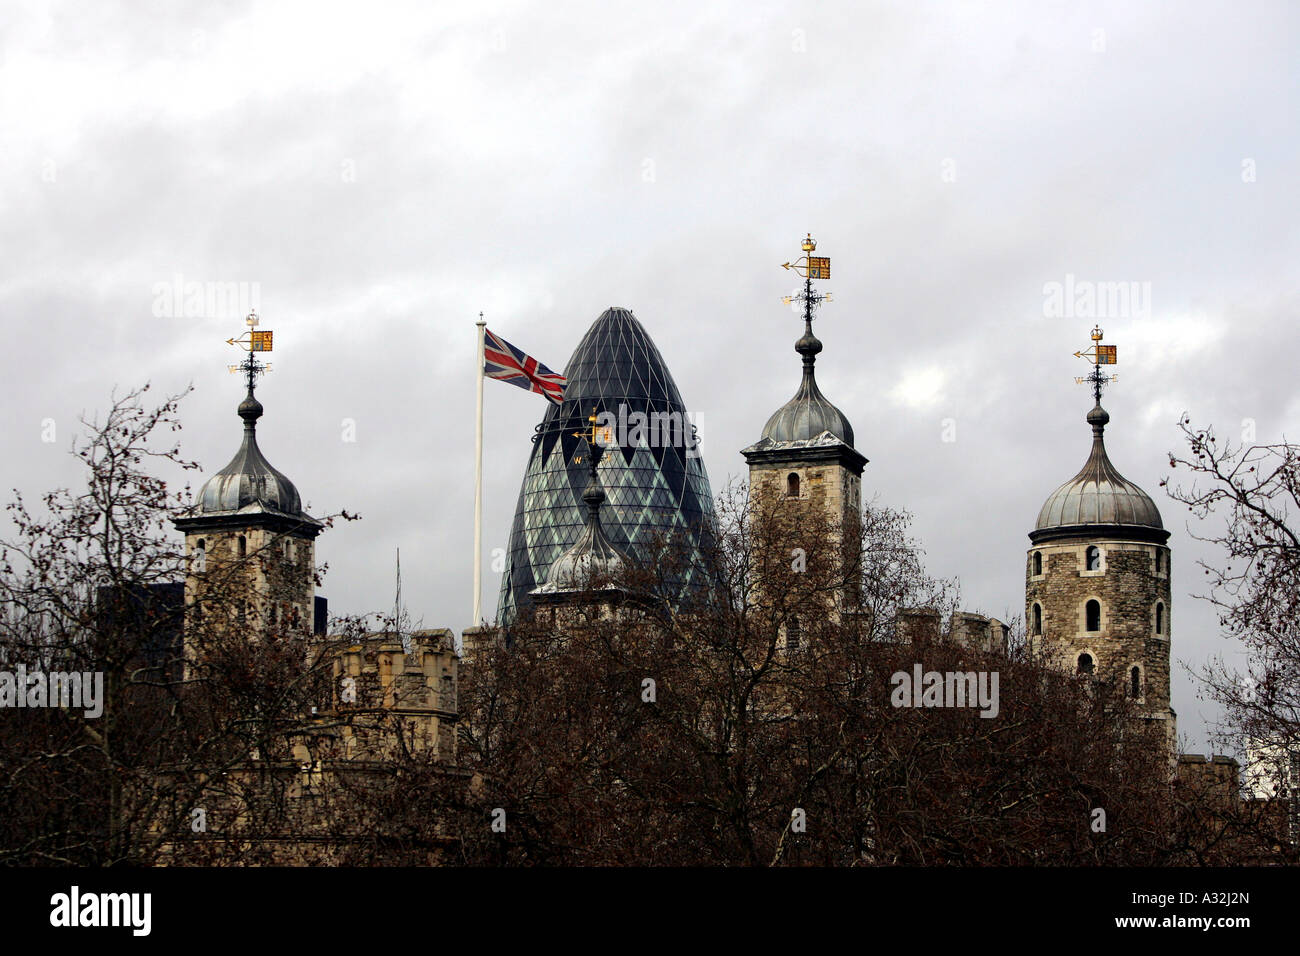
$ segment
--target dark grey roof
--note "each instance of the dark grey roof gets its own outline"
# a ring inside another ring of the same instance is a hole
[[[293,483],[268,462],[258,446],[256,436],[256,422],[263,412],[263,406],[250,392],[238,408],[238,413],[245,423],[242,444],[230,463],[208,479],[199,492],[188,517],[201,518],[235,515],[269,515],[317,523],[303,511],[299,493]]]
[[[1087,420],[1092,427],[1094,436],[1090,455],[1078,474],[1053,492],[1041,508],[1035,528],[1036,532],[1093,525],[1132,526],[1150,529],[1163,529],[1161,517],[1153,500],[1140,488],[1120,475],[1109,459],[1104,446],[1103,431],[1111,416],[1098,404],[1088,413]]]
[[[826,433],[852,447],[854,443],[853,429],[846,416],[823,395],[815,382],[814,369],[815,357],[822,349],[822,343],[813,335],[809,326],[794,348],[803,356],[803,377],[796,394],[770,417],[763,430],[761,438],[777,442],[808,441]]]

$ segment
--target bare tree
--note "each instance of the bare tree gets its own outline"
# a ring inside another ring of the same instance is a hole
[[[220,791],[247,786],[252,765],[264,771],[291,758],[293,733],[310,724],[311,705],[319,698],[323,656],[303,631],[284,623],[264,631],[239,623],[232,610],[243,600],[239,574],[215,569],[208,576],[201,619],[183,596],[187,560],[171,521],[189,502],[189,488],[173,492],[151,469],[158,464],[193,471],[198,465],[182,457],[177,443],[179,394],[150,407],[144,403],[148,385],[116,398],[104,419],[88,421],[72,449],[87,471],[84,492],[56,489],[34,510],[17,491],[8,510],[15,531],[0,544],[0,669],[11,676],[14,697],[0,713],[0,863],[132,865],[157,861],[177,840],[221,826]],[[77,675],[86,691],[103,688],[93,708],[60,707],[53,690],[57,674]],[[279,800],[269,786],[239,811],[241,824],[251,837]],[[270,554],[253,553],[247,561],[271,561]]]
[[[1236,749],[1258,760],[1251,773],[1280,782],[1283,788],[1294,791],[1300,758],[1300,447],[1284,442],[1269,444],[1238,444],[1218,438],[1211,427],[1195,427],[1185,415],[1179,423],[1188,448],[1184,455],[1170,454],[1170,467],[1191,473],[1183,483],[1164,482],[1169,494],[1212,529],[1194,536],[1219,548],[1222,560],[1199,562],[1208,587],[1201,596],[1216,608],[1224,637],[1239,643],[1247,655],[1245,670],[1229,665],[1220,654],[1196,673],[1208,695],[1224,708],[1224,718],[1216,732],[1226,749]],[[1246,782],[1253,789],[1264,781],[1257,777]]]
[[[461,806],[443,801],[465,861],[488,864],[703,864],[707,865],[1058,864],[1159,863],[1174,860],[1167,754],[1161,731],[1145,729],[1120,687],[1044,670],[1031,662],[945,640],[907,641],[894,628],[900,609],[951,604],[953,589],[926,576],[904,514],[868,507],[852,534],[820,517],[747,500],[741,488],[723,500],[702,548],[681,548],[676,564],[697,563],[695,579],[710,582],[687,597],[660,589],[681,574],[665,574],[662,548],[652,566],[634,567],[616,583],[628,599],[614,609],[598,600],[574,607],[563,617],[524,614],[504,641],[464,672],[461,757],[476,782]],[[968,707],[902,708],[893,697],[896,676],[919,664],[927,671],[997,673],[1001,680],[997,716]],[[799,641],[790,641],[790,621],[800,620]]]

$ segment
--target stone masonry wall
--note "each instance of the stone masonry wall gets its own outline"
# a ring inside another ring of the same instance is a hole
[[[1026,615],[1031,649],[1054,665],[1074,672],[1081,653],[1092,655],[1097,676],[1127,682],[1132,665],[1141,668],[1140,707],[1153,719],[1170,719],[1170,610],[1169,548],[1155,544],[1108,539],[1080,538],[1055,541],[1029,549],[1026,572]],[[1100,629],[1087,631],[1085,606],[1089,600],[1097,600],[1101,608]],[[1101,569],[1086,571],[1085,550],[1091,544],[1101,549]],[[1034,633],[1034,604],[1042,608],[1042,634]],[[1042,553],[1042,575],[1034,575],[1034,552]],[[1159,634],[1156,628],[1156,604],[1164,606]],[[1156,552],[1160,552],[1160,571],[1156,570]]]

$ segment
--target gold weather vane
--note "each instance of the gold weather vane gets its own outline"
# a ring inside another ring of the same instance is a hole
[[[587,419],[590,424],[586,430],[572,433],[574,437],[583,438],[587,441],[588,447],[595,454],[594,450],[599,446],[602,450],[613,443],[613,429],[608,426],[597,426],[598,418],[597,409],[593,407],[592,413]],[[575,464],[580,463],[584,460],[582,455],[576,455],[573,460]]]
[[[782,263],[782,268],[794,271],[805,279],[804,289],[796,294],[782,297],[783,304],[789,305],[797,301],[804,303],[804,317],[810,334],[814,309],[823,302],[830,301],[833,296],[829,293],[817,293],[812,290],[812,279],[830,279],[830,258],[810,255],[816,250],[816,243],[809,233],[802,242],[801,247],[805,255],[794,261]]]
[[[254,388],[256,375],[271,371],[271,365],[255,360],[253,353],[273,351],[273,339],[271,330],[257,330],[260,320],[255,311],[250,312],[245,321],[249,329],[244,335],[237,338],[233,337],[227,340],[227,345],[236,345],[249,353],[244,361],[236,365],[227,366],[231,373],[244,372],[247,376],[250,394]]]
[[[1101,344],[1104,334],[1100,326],[1095,326],[1090,336],[1094,344],[1089,349],[1075,352],[1075,357],[1084,358],[1093,364],[1093,370],[1087,376],[1074,378],[1077,384],[1090,383],[1093,387],[1095,401],[1099,404],[1104,384],[1118,381],[1118,375],[1105,376],[1101,371],[1101,365],[1117,365],[1117,346]]]
[[[793,269],[798,274],[810,279],[830,279],[830,259],[826,257],[819,257],[807,255],[816,250],[816,243],[809,233],[802,242],[802,250],[807,254],[793,263],[789,262],[783,263],[782,267],[788,270]]]

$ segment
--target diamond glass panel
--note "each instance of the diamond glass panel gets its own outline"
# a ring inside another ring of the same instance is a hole
[[[580,498],[588,480],[588,465],[572,461],[576,455],[585,455],[585,443],[571,435],[586,430],[593,407],[617,417],[615,436],[621,447],[607,451],[598,469],[607,497],[601,511],[602,526],[616,547],[636,559],[653,536],[681,532],[698,542],[700,527],[713,521],[713,501],[710,485],[693,429],[677,388],[660,354],[640,322],[627,309],[611,308],[602,314],[585,335],[565,367],[566,385],[563,404],[549,406],[533,438],[533,447],[521,486],[498,603],[498,620],[508,624],[531,590],[544,582],[551,563],[576,541],[586,522],[586,508]]]

